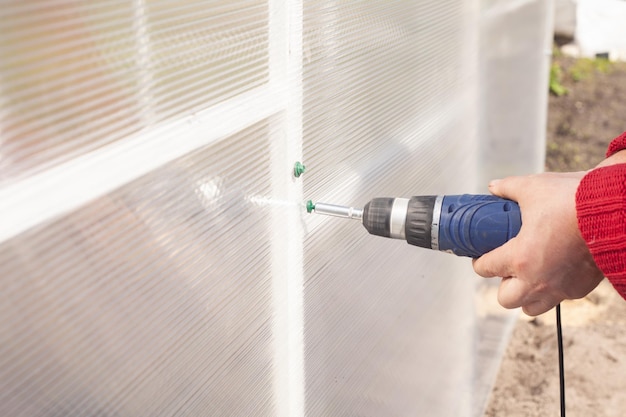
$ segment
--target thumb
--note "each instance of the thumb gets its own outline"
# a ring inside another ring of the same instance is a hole
[[[492,180],[488,186],[490,192],[495,195],[504,198],[515,201],[519,201],[522,193],[526,186],[528,181],[527,177],[517,176],[513,176],[502,179]]]

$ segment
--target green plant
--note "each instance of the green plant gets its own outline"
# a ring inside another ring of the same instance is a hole
[[[562,69],[559,63],[555,62],[551,64],[549,85],[550,92],[557,96],[561,96],[567,94],[568,90],[562,85],[563,73]]]
[[[581,58],[576,61],[574,65],[570,68],[569,73],[573,80],[577,82],[588,78],[592,76],[597,72],[604,74],[606,74],[610,72],[612,68],[612,64],[608,59],[602,58],[597,58],[593,59],[587,58]]]
[[[604,74],[608,74],[613,68],[612,62],[608,59],[604,58],[598,58],[594,59],[594,65],[596,70]]]

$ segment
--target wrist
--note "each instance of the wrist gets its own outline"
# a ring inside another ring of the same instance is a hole
[[[621,164],[626,163],[626,148],[621,150],[614,153],[599,164],[595,167],[598,168],[605,167],[617,164]]]

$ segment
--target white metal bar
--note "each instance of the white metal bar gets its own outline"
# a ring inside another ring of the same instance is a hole
[[[284,109],[285,97],[266,85],[240,95],[203,111],[185,116],[177,120],[152,127],[129,137],[24,179],[0,188],[0,242],[7,240],[39,224],[70,212],[95,199],[153,170],[190,152],[225,138]]]
[[[293,166],[302,156],[302,35],[303,15],[302,0],[269,0],[270,84],[277,90],[286,91],[286,104],[283,116],[275,122],[282,124],[281,129],[273,129],[275,133],[271,141],[274,198],[292,203],[275,207],[273,211],[273,236],[272,240],[274,315],[273,329],[275,342],[274,353],[274,385],[276,412],[277,417],[303,417],[305,413],[304,339],[303,248],[304,233],[301,215],[304,211],[302,205],[303,195],[302,178],[293,177]]]

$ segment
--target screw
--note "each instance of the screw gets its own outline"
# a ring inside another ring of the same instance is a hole
[[[299,177],[305,172],[306,168],[301,162],[297,161],[294,166],[294,175],[296,178]]]

